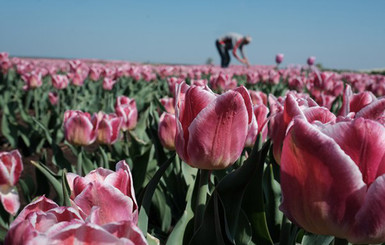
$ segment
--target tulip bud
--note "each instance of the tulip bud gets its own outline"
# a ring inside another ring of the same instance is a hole
[[[249,126],[252,121],[252,105],[250,96],[244,87],[240,87],[218,96],[212,92],[199,87],[192,86],[186,92],[184,100],[179,101],[176,111],[177,126],[176,145],[176,150],[178,154],[185,162],[194,167],[202,169],[223,169],[233,164],[239,157],[243,150]]]
[[[119,138],[119,134],[121,129],[122,122],[122,118],[119,117],[115,114],[104,114],[103,112],[99,112],[98,115],[100,121],[97,133],[97,142],[101,144],[106,144],[110,145],[115,143]]]
[[[97,134],[97,130],[99,123],[99,118],[95,115],[91,118],[90,114],[81,111],[77,111],[69,110],[64,113],[64,131],[66,140],[70,143],[76,145],[84,146],[92,144],[96,140]]]
[[[276,55],[275,62],[276,60],[277,65],[281,64],[284,58],[284,54],[280,53]]]
[[[160,118],[159,122],[158,131],[158,135],[161,143],[166,149],[171,150],[175,150],[175,145],[176,125],[176,119],[174,115],[166,112],[163,112],[163,113]]]
[[[317,57],[311,56],[307,59],[307,64],[310,66],[314,65],[316,58]]]
[[[123,119],[122,130],[125,131],[134,129],[136,126],[138,117],[138,113],[135,100],[129,98],[125,96],[119,96],[116,101],[115,106],[115,113],[120,117]]]
[[[15,215],[20,206],[19,197],[15,186],[18,182],[22,171],[23,171],[23,165],[20,153],[16,150],[9,152],[0,152],[0,198],[5,210],[10,214]]]

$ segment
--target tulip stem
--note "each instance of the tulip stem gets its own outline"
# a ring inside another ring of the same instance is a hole
[[[38,121],[39,119],[39,113],[38,98],[39,97],[38,94],[37,89],[34,89],[34,105],[35,117]]]
[[[209,180],[210,174],[210,170],[208,170],[200,169],[198,173],[197,180],[199,176],[198,191],[197,189],[196,203],[194,217],[194,231],[196,232],[201,225],[203,221],[205,208],[207,199],[208,187]]]
[[[334,245],[347,245],[349,244],[347,240],[345,239],[335,237],[334,241]]]

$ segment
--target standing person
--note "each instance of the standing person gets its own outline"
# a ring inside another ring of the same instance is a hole
[[[221,67],[224,68],[228,67],[230,63],[230,57],[229,50],[232,50],[233,56],[240,62],[248,67],[250,66],[249,62],[245,55],[243,51],[243,46],[249,44],[252,40],[250,36],[244,36],[237,33],[229,33],[224,36],[216,40],[216,46],[220,55],[221,59]],[[241,59],[237,54],[237,50],[239,49],[242,57]]]

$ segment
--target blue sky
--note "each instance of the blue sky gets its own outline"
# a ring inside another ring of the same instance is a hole
[[[117,59],[142,62],[204,64],[209,57],[213,58],[215,63],[219,65],[219,58],[214,43],[216,38],[228,32],[236,32],[250,35],[254,40],[244,49],[252,64],[274,64],[274,58],[277,53],[285,53],[284,65],[305,63],[308,56],[316,56],[318,62],[330,68],[365,69],[385,67],[385,1],[379,0],[364,1],[360,0],[303,0],[281,1],[241,0],[235,1],[197,0],[193,1],[173,0],[68,0],[64,1],[54,0],[0,0],[0,51],[5,51],[16,56],[36,56],[51,57]],[[232,64],[239,64],[233,57]]]

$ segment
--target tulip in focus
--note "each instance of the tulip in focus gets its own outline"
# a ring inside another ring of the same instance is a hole
[[[289,219],[307,231],[317,234],[330,235],[345,239],[355,244],[375,244],[385,242],[385,159],[385,127],[373,120],[361,118],[330,124],[311,124],[302,118],[295,118],[283,143],[281,163],[281,184],[283,200],[280,208]]]
[[[252,147],[254,144],[257,138],[258,134],[260,134],[261,132],[262,142],[266,141],[268,131],[266,130],[268,129],[266,125],[267,123],[267,117],[269,110],[266,106],[262,104],[263,105],[255,105],[253,108],[253,116],[252,123],[248,131],[248,133],[245,144],[246,147]]]
[[[119,135],[121,128],[122,122],[122,118],[118,117],[116,114],[104,114],[103,112],[99,112],[98,114],[99,120],[99,124],[97,132],[97,142],[101,144],[105,144],[109,145],[113,144],[119,139]]]
[[[277,64],[277,65],[281,64],[284,58],[284,54],[280,53],[276,55],[275,60]]]
[[[307,59],[307,63],[309,66],[313,66],[315,62],[316,58],[317,57],[311,56]]]
[[[229,91],[219,96],[210,91],[200,87],[191,86],[186,92],[183,100],[178,100],[178,106],[176,109],[177,128],[176,137],[176,150],[178,154],[185,162],[194,167],[202,169],[223,169],[233,164],[240,156],[244,147],[249,126],[252,121],[253,110],[250,96],[245,87],[240,87]]]
[[[175,115],[172,114],[167,112],[163,112],[159,120],[158,132],[158,136],[160,141],[163,146],[164,147],[169,150],[175,150],[175,145],[176,125],[176,120]]]
[[[89,113],[84,112],[75,110],[69,110],[64,113],[64,129],[65,139],[70,143],[74,145],[84,146],[92,144],[96,139],[97,135],[97,131],[99,124],[99,118],[95,115],[91,117]]]
[[[123,119],[122,130],[125,131],[134,129],[136,126],[138,117],[138,113],[135,100],[129,98],[125,96],[119,96],[116,101],[115,106],[115,113],[120,117]]]
[[[14,186],[18,183],[22,170],[23,172],[23,165],[22,161],[21,156],[18,150],[14,150],[10,152],[0,152],[0,196],[2,204],[5,210],[10,214],[15,215],[18,210],[20,206],[19,196],[17,192],[17,188]]]

